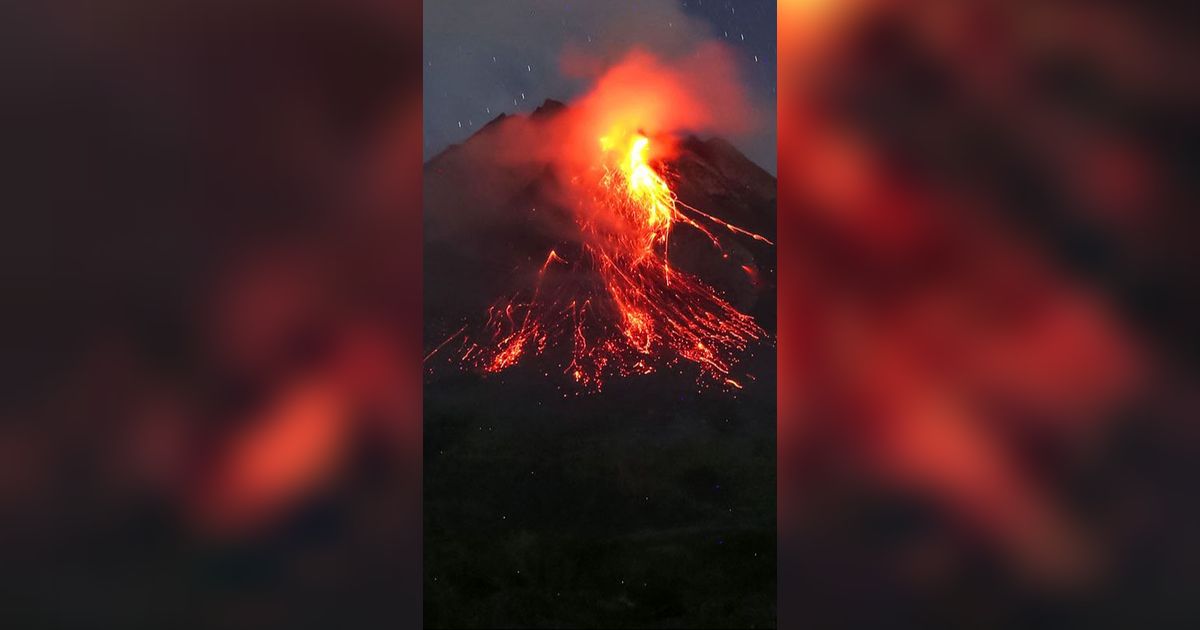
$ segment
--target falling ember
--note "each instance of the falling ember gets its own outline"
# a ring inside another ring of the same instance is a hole
[[[708,252],[727,261],[718,232],[770,245],[772,241],[679,200],[665,161],[674,145],[666,130],[704,123],[705,114],[686,99],[683,85],[651,60],[634,55],[630,63],[601,79],[597,91],[576,110],[563,150],[572,160],[559,174],[576,231],[573,237],[548,251],[527,289],[493,302],[484,325],[459,330],[428,354],[485,373],[500,373],[526,361],[540,361],[586,389],[600,390],[607,379],[693,367],[699,382],[733,391],[744,387],[731,372],[749,346],[768,335],[751,316],[738,310],[702,279],[671,264],[670,240],[676,227],[697,231],[709,243]]]
[[[600,390],[606,377],[645,374],[684,363],[696,366],[700,379],[732,390],[744,387],[729,374],[748,345],[767,334],[751,317],[732,306],[704,281],[671,265],[669,254],[670,232],[679,224],[699,231],[712,243],[714,254],[724,256],[719,239],[700,221],[706,221],[767,243],[766,239],[680,203],[663,173],[650,161],[651,138],[641,131],[625,132],[617,129],[599,139],[600,163],[587,178],[578,178],[574,184],[583,188],[577,222],[581,238],[578,258],[569,261],[553,249],[547,253],[528,292],[493,303],[482,331],[474,336],[460,329],[430,353],[431,357],[455,340],[459,341],[451,359],[488,374],[502,372],[526,360],[560,349],[560,371],[585,388]],[[571,276],[588,278],[587,282],[566,279]]]
[[[610,135],[600,139],[601,148],[606,154],[616,152],[616,168],[607,167],[601,183],[607,190],[615,191],[614,207],[628,210],[626,216],[642,234],[644,256],[653,255],[656,244],[661,242],[665,246],[674,220],[677,213],[675,196],[666,182],[648,163],[649,138],[638,132],[616,141]],[[664,268],[669,272],[664,255]]]

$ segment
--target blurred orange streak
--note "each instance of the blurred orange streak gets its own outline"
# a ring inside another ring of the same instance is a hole
[[[197,515],[205,525],[219,531],[231,531],[259,522],[324,481],[343,456],[348,418],[348,402],[344,393],[328,383],[314,381],[294,385],[284,392],[260,415],[249,420],[247,429],[235,437],[215,463],[213,476],[203,486],[197,499]]]

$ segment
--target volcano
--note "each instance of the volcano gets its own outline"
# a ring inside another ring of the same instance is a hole
[[[505,304],[529,304],[550,294],[605,296],[603,271],[584,262],[594,242],[581,242],[576,173],[555,158],[560,123],[574,107],[549,100],[528,116],[499,116],[461,144],[448,148],[425,164],[425,311],[424,462],[425,620],[430,627],[773,627],[775,584],[775,250],[775,179],[721,138],[649,138],[672,147],[667,158],[648,162],[670,185],[676,201],[713,216],[695,219],[700,229],[679,219],[665,244],[652,234],[655,257],[665,250],[671,289],[704,286],[762,333],[732,353],[729,377],[710,378],[696,361],[666,358],[648,370],[605,381],[602,391],[570,374],[574,339],[547,334],[544,349],[531,342],[521,360],[499,371],[460,360],[471,347],[461,339]],[[669,291],[657,257],[643,272],[656,291]],[[520,330],[523,317],[518,305],[510,328]],[[703,291],[698,314],[713,303]]]
[[[775,311],[775,179],[722,138],[647,137],[639,131],[628,134],[630,149],[606,136],[604,143],[617,146],[614,169],[605,168],[598,193],[580,183],[591,175],[567,169],[552,151],[570,107],[549,99],[528,116],[499,115],[461,145],[453,145],[425,164],[426,370],[433,375],[447,363],[498,372],[533,354],[545,356],[525,367],[531,375],[565,374],[597,389],[606,374],[627,375],[667,371],[687,377],[698,374],[727,388],[743,389],[743,378],[733,365],[769,346]],[[651,142],[670,145],[669,157],[652,161],[643,155]],[[486,330],[473,330],[471,317],[487,313]],[[611,208],[632,210],[632,223]],[[633,191],[613,197],[608,190]]]

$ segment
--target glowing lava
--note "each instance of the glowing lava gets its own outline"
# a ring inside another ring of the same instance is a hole
[[[649,373],[685,362],[696,366],[701,381],[741,390],[742,384],[729,375],[740,353],[767,334],[751,317],[733,307],[705,282],[672,266],[667,252],[671,230],[681,224],[703,232],[720,256],[720,241],[687,212],[769,244],[768,240],[680,203],[666,178],[650,161],[651,138],[639,131],[624,134],[618,130],[600,138],[601,163],[589,177],[576,178],[575,185],[582,188],[577,223],[580,235],[577,259],[569,261],[552,249],[538,269],[531,292],[499,300],[488,309],[488,318],[481,334],[465,335],[465,326],[430,353],[430,357],[461,335],[455,356],[462,364],[491,374],[507,370],[529,357],[547,355],[561,348],[558,361],[561,372],[586,388],[601,389],[606,377]]]
[[[435,348],[426,359],[442,353],[454,364],[486,373],[499,373],[526,362],[534,363],[545,377],[560,373],[587,389],[600,390],[607,378],[649,374],[660,370],[693,368],[699,383],[734,390],[744,386],[731,371],[751,344],[765,338],[767,332],[700,278],[672,265],[669,249],[672,231],[679,226],[699,231],[711,245],[712,255],[728,258],[710,225],[767,245],[772,241],[678,200],[667,165],[675,147],[672,130],[707,127],[732,117],[716,113],[736,109],[720,105],[718,97],[694,88],[698,74],[667,66],[644,54],[633,54],[598,80],[595,89],[570,110],[549,121],[515,121],[510,140],[501,145],[510,153],[542,156],[551,166],[560,189],[552,192],[557,203],[572,216],[575,231],[549,249],[527,289],[493,302],[483,326],[465,325]],[[704,73],[724,64],[721,56],[705,57]]]
[[[620,203],[616,207],[628,209],[632,220],[643,228],[646,253],[650,254],[658,241],[665,244],[676,214],[676,200],[670,188],[664,180],[648,163],[649,138],[639,132],[630,135],[621,142],[607,135],[599,140],[604,153],[617,152],[617,169],[607,169],[602,183],[607,188],[618,190],[618,195],[625,194],[627,203]],[[621,149],[622,144],[628,144],[627,149]]]

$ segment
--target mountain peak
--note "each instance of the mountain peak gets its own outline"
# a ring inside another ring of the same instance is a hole
[[[546,99],[531,115],[532,118],[537,118],[554,115],[567,108],[566,105],[559,101],[552,99]]]

